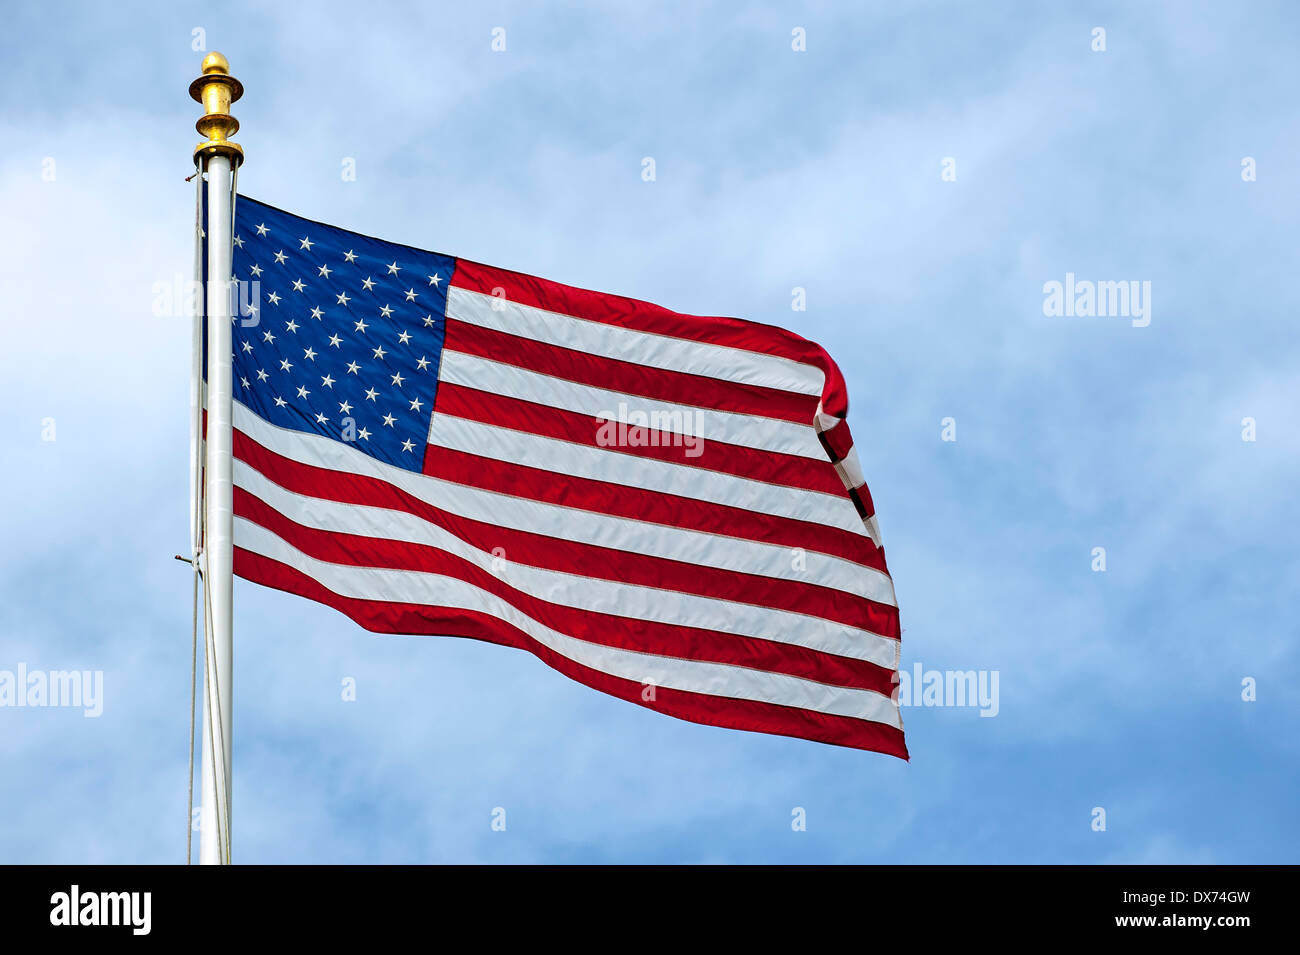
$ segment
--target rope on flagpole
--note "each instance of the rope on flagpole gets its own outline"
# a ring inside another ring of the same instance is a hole
[[[210,723],[215,729],[209,740],[210,755],[214,769],[212,784],[217,785],[217,767],[221,766],[222,785],[219,792],[213,794],[217,809],[216,816],[219,853],[226,865],[231,863],[230,828],[230,780],[224,770],[225,762],[217,762],[217,742],[220,737],[220,753],[225,753],[227,744],[224,735],[224,722],[221,704],[221,687],[210,623],[212,619],[210,583],[206,574],[202,574],[205,612],[204,670],[205,682],[210,681],[213,692],[206,694],[208,705],[214,709]],[[233,226],[234,221],[233,198],[239,164],[232,164],[232,207],[230,217],[230,235],[234,235]],[[222,276],[222,281],[229,291],[229,277]]]
[[[187,788],[186,865],[192,865],[193,787],[195,752],[195,725],[200,571],[198,555],[202,531],[201,518],[201,361],[202,311],[192,317],[191,447],[191,560],[193,577],[192,600],[192,633]],[[196,159],[196,194],[194,244],[194,276],[197,288],[202,289],[203,265],[202,193],[203,187],[202,163]]]
[[[193,577],[192,606],[192,637],[190,693],[189,744],[187,789],[188,793],[187,813],[186,866],[192,865],[193,782],[195,755],[195,723],[196,697],[198,612],[200,578],[196,567]]]
[[[235,228],[237,192],[237,184],[239,164],[232,164],[232,174],[230,207],[230,233],[233,238],[235,235]],[[233,303],[232,305],[232,315],[235,314]]]
[[[206,615],[204,656],[205,662],[205,681],[211,680],[213,692],[205,694],[210,707],[215,707],[215,714],[210,714],[210,719],[214,719],[216,732],[209,734],[209,746],[213,769],[212,777],[215,789],[218,775],[216,769],[220,764],[223,768],[220,774],[223,778],[222,792],[214,794],[217,822],[218,851],[226,864],[230,864],[230,832],[229,819],[230,813],[229,798],[230,780],[225,778],[224,763],[217,764],[216,740],[218,733],[221,737],[221,753],[225,752],[226,745],[220,699],[220,683],[212,640],[211,625],[211,589],[206,573],[203,577]]]
[[[222,773],[224,785],[217,804],[221,810],[218,815],[219,852],[228,866],[231,862],[230,791],[232,783],[223,769]],[[220,750],[224,755],[227,744],[224,734],[224,721],[221,706],[221,687],[214,647],[212,657],[211,677],[214,693],[209,696],[216,710],[214,723],[217,731],[211,743],[215,748],[216,736],[220,735]],[[239,163],[232,163],[231,177],[229,234],[234,237],[235,201]],[[205,574],[204,581],[205,607],[207,611],[207,620],[211,622],[211,591]],[[208,648],[211,637],[211,628],[205,623],[205,679],[208,678],[207,661],[209,657]],[[222,281],[230,292],[231,276],[223,276]],[[213,749],[214,786],[216,782],[216,753]]]

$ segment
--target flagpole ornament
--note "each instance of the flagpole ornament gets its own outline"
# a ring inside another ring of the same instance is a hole
[[[205,113],[196,123],[196,129],[208,139],[194,148],[195,159],[220,155],[228,157],[234,166],[243,162],[242,146],[229,140],[239,129],[239,122],[230,112],[231,104],[241,98],[244,91],[242,83],[229,74],[229,62],[223,54],[213,51],[202,60],[201,75],[190,84],[189,93],[193,99],[203,105]]]

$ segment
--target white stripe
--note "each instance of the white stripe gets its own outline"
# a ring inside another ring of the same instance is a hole
[[[618,418],[620,406],[662,420],[677,420],[681,426],[664,428],[674,433],[758,449],[826,460],[826,454],[811,425],[666,402],[594,387],[446,348],[443,351],[439,376],[442,381],[595,417]]]
[[[296,523],[324,531],[422,544],[457,556],[500,578],[505,584],[539,599],[575,609],[673,625],[694,627],[792,645],[864,660],[892,670],[897,668],[898,641],[839,624],[791,612],[573,574],[528,565],[527,556],[508,552],[503,556],[474,547],[443,528],[405,512],[317,499],[284,489],[243,461],[235,460],[235,484]],[[244,546],[237,533],[236,542]]]
[[[846,456],[836,463],[835,467],[845,482],[847,487],[855,489],[863,485],[865,481],[855,449],[851,446]]]
[[[578,664],[617,677],[675,690],[770,703],[877,722],[902,728],[897,704],[887,696],[873,691],[839,687],[782,674],[731,665],[658,656],[591,643],[548,629],[500,598],[457,578],[411,571],[344,566],[312,559],[261,526],[236,518],[236,537],[241,548],[291,566],[342,597],[470,610],[489,614],[527,633],[540,644]]]
[[[234,426],[270,450],[299,462],[346,472],[365,474],[387,481],[435,507],[443,508],[468,519],[582,543],[722,569],[820,585],[895,606],[892,582],[885,574],[839,558],[807,551],[799,568],[792,567],[794,555],[790,548],[612,516],[479,489],[404,470],[381,461],[331,438],[271,425],[236,400]]]
[[[689,498],[837,528],[865,536],[864,526],[846,491],[836,495],[748,479],[687,464],[632,455],[543,436],[445,414],[434,413],[427,442],[431,445],[573,476]]]
[[[778,356],[653,333],[578,318],[454,286],[448,289],[446,313],[449,318],[541,342],[611,358],[624,360],[635,354],[637,364],[810,395],[821,396],[825,373],[818,367]]]

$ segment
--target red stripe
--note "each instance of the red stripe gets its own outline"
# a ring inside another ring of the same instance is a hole
[[[643,301],[581,289],[521,273],[458,259],[451,285],[583,319],[678,338],[778,356],[820,368],[826,377],[821,397],[824,413],[842,417],[847,415],[847,393],[841,371],[821,347],[787,330],[734,318],[696,316],[678,313]]]
[[[855,595],[813,584],[726,570],[578,542],[468,519],[431,505],[386,482],[375,478],[303,464],[276,454],[239,431],[234,430],[234,454],[288,490],[310,497],[407,512],[437,525],[486,553],[502,547],[512,561],[575,574],[807,614],[895,638],[900,634],[896,608]]]
[[[819,433],[823,445],[828,448],[833,461],[837,462],[845,458],[852,447],[853,443],[846,420],[841,419],[831,428]]]
[[[458,484],[595,512],[835,556],[888,573],[882,553],[869,537],[838,528],[675,495],[586,478],[556,474],[551,471],[433,445],[427,450],[422,473]]]
[[[446,349],[505,363],[577,383],[650,399],[703,408],[772,418],[811,426],[817,410],[817,399],[811,396],[659,368],[562,347],[456,320],[449,315],[446,321]]]
[[[490,615],[466,610],[353,599],[336,594],[295,569],[284,564],[235,547],[235,573],[248,580],[317,601],[339,610],[368,631],[385,633],[460,636],[528,650],[553,669],[592,688],[680,719],[715,726],[801,738],[908,758],[902,731],[883,724],[779,705],[656,687],[653,701],[643,699],[644,686],[637,682],[612,676],[578,664],[540,644],[516,628]]]
[[[893,671],[866,661],[783,643],[698,628],[669,624],[565,606],[523,592],[467,560],[433,546],[326,531],[299,524],[244,489],[234,489],[234,513],[269,530],[309,557],[330,563],[423,572],[457,578],[505,600],[536,621],[553,630],[592,643],[659,656],[719,663],[785,674],[839,686],[870,690],[889,696],[894,691]]]
[[[687,456],[685,447],[661,440],[659,445],[604,447],[605,451],[678,463],[764,482],[842,496],[845,492],[844,483],[830,462],[796,455],[760,450],[707,439],[697,446],[702,452],[696,457]],[[603,420],[592,416],[444,382],[439,382],[435,412],[598,448],[598,429]]]

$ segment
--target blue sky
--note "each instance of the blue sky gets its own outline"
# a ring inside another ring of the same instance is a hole
[[[573,684],[528,655],[470,641],[371,636],[328,608],[237,581],[234,856],[240,862],[1297,862],[1300,759],[1296,604],[1300,469],[1296,240],[1300,198],[1299,12],[1289,4],[1020,4],[556,5],[79,5],[15,8],[0,39],[0,310],[6,345],[1,355],[0,669],[102,669],[105,711],[0,708],[0,862],[173,862],[183,860],[190,578],[171,555],[187,549],[188,322],[153,314],[154,284],[191,273],[193,103],[185,92],[205,49],[225,52],[243,83],[241,191],[299,214],[374,235],[703,314],[731,314],[787,326],[824,345],[846,372],[856,444],[877,506],[904,623],[904,667],[999,672],[999,715],[955,707],[904,710],[912,761],[675,721]],[[1151,321],[1043,315],[1043,284],[1077,278],[1151,282]],[[342,678],[357,679],[357,702],[340,701]],[[807,289],[807,311],[791,311],[791,288]],[[505,27],[506,51],[491,50],[492,28]],[[955,419],[957,441],[941,441],[942,419]],[[641,180],[642,158],[655,158],[656,181]],[[807,51],[791,50],[793,28],[806,30]]]

